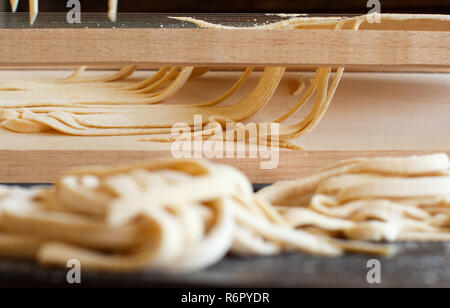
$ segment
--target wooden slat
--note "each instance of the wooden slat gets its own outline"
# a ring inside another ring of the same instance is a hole
[[[134,63],[144,65],[157,65],[236,66],[336,66],[370,66],[423,67],[446,68],[450,67],[450,32],[430,31],[380,31],[364,30],[356,32],[348,30],[339,31],[327,30],[235,30],[203,29],[0,29],[0,66],[41,65],[106,65],[122,63]]]
[[[130,151],[122,150],[118,151],[74,150],[57,151],[51,150],[36,150],[18,151],[0,150],[0,165],[4,165],[0,170],[0,183],[52,183],[65,172],[76,167],[94,165],[113,165],[160,158],[172,158],[167,151]],[[450,150],[379,150],[376,151],[280,151],[280,163],[277,168],[266,170],[260,168],[261,160],[245,158],[221,159],[216,159],[212,161],[233,166],[243,171],[253,183],[272,183],[282,180],[294,179],[306,176],[323,167],[344,160],[361,157],[402,156],[421,155],[435,153],[447,153],[450,157]]]
[[[267,183],[301,177],[338,160],[367,156],[380,156],[403,155],[443,152],[450,154],[450,105],[447,100],[450,95],[450,74],[368,73],[345,73],[342,82],[328,111],[320,124],[311,134],[292,141],[308,151],[280,151],[279,166],[273,170],[261,169],[259,164],[276,158],[272,152],[270,158],[259,155],[257,160],[249,157],[223,159],[219,162],[234,165],[246,173],[254,183]],[[138,160],[153,159],[159,157],[172,157],[170,144],[138,141],[151,136],[86,137],[70,136],[50,132],[32,135],[14,133],[0,128],[0,182],[50,182],[71,167],[95,164],[118,164]],[[175,96],[163,104],[192,104],[208,100],[224,92],[239,78],[239,74],[231,72],[211,72],[201,78],[193,79]],[[288,72],[270,102],[257,116],[255,120],[264,121],[279,118],[300,99],[289,94],[299,85],[296,81],[298,74]],[[0,74],[0,79],[12,80],[17,79],[29,80],[47,78],[63,78],[68,72],[34,71],[5,71]],[[260,73],[254,72],[240,90],[231,97],[228,103],[235,103],[246,97],[257,84]],[[306,105],[290,122],[295,123],[302,120],[310,106]],[[133,82],[149,76],[153,72],[137,72]],[[305,81],[312,77],[312,73],[300,73]],[[105,73],[89,71],[88,76],[98,76]]]
[[[399,67],[395,66],[384,66],[356,66],[346,67],[346,72],[404,72],[417,73],[421,72],[442,73],[450,73],[450,67],[407,66],[403,66]],[[78,69],[80,65],[66,65],[66,64],[46,66],[47,65],[38,65],[25,66],[21,65],[13,66],[0,66],[0,70],[34,71],[37,70],[61,70],[69,72]],[[120,70],[124,65],[120,63],[116,63],[114,64],[104,64],[90,65],[88,69],[90,71],[103,71]],[[312,72],[316,70],[316,67],[306,66],[291,66],[287,68],[287,72]],[[244,68],[237,66],[229,66],[225,67],[212,67],[211,71],[225,72],[232,71],[242,71]],[[161,66],[149,64],[151,65],[139,65],[139,70],[157,70]],[[265,67],[256,67],[253,71],[263,71]]]

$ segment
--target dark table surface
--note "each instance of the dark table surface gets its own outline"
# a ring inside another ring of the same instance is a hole
[[[215,266],[193,274],[183,275],[170,275],[152,272],[145,272],[130,274],[112,274],[82,271],[82,287],[227,287],[259,287],[263,288],[274,287],[450,287],[450,243],[405,243],[398,244],[400,252],[394,257],[390,259],[364,255],[350,254],[339,258],[329,258],[312,256],[301,253],[289,253],[272,257],[242,257],[228,256]],[[40,267],[31,262],[4,259],[0,259],[0,286],[59,287],[71,286],[66,283],[67,269]],[[368,261],[375,258],[381,262],[381,284],[368,284],[367,275],[371,268],[367,267]],[[255,185],[255,190],[259,189],[262,185]]]

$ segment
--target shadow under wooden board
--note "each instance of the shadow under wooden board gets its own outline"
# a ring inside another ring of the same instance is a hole
[[[293,141],[306,151],[281,150],[278,155],[274,150],[269,158],[240,158],[217,159],[235,166],[245,172],[253,183],[272,183],[276,181],[296,178],[307,175],[316,169],[339,160],[365,156],[393,156],[443,152],[450,154],[450,74],[410,73],[361,73],[351,72],[345,74],[329,110],[320,124],[311,134]],[[46,133],[30,135],[14,133],[0,128],[0,182],[23,183],[52,182],[67,169],[77,166],[97,164],[114,164],[160,157],[172,157],[170,144],[139,141],[149,136],[103,137],[86,137],[68,136],[57,133]],[[199,78],[190,80],[178,94],[162,104],[191,104],[205,101],[223,94],[239,77],[238,72],[211,72]],[[307,72],[288,72],[269,104],[255,117],[255,121],[275,120],[298,101],[299,97],[290,95],[298,85],[296,79],[300,74],[306,82],[313,76]],[[68,76],[69,71],[1,71],[0,80],[47,78],[59,78]],[[240,90],[225,103],[232,105],[248,95],[255,86],[261,73],[256,71]],[[293,117],[291,123],[300,122],[311,106],[306,106]],[[261,169],[260,162],[274,161],[276,168],[268,170]],[[137,73],[130,81],[149,76],[153,72],[143,71]],[[92,72],[87,75],[106,74],[101,72]]]

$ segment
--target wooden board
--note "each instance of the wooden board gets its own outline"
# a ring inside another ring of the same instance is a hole
[[[348,30],[339,31],[329,30],[237,30],[201,29],[31,29],[0,29],[0,66],[37,65],[65,65],[134,63],[144,65],[155,65],[240,66],[276,65],[281,66],[376,66],[380,65],[402,67],[450,67],[450,32],[441,31],[377,31],[363,30],[356,32]]]
[[[450,73],[450,67],[440,67],[418,66],[401,66],[403,67],[379,65],[380,66],[354,66],[346,68],[346,72],[419,72],[442,73]],[[64,65],[66,64],[47,66],[49,65],[41,65],[35,64],[26,66],[22,65],[14,66],[9,65],[5,66],[0,66],[0,70],[64,70],[71,69],[76,70],[80,65]],[[97,64],[89,65],[89,70],[98,70],[102,71],[109,70],[120,70],[124,65],[120,63],[112,63],[110,64]],[[312,72],[316,70],[316,67],[298,66],[290,66],[285,70],[296,72]],[[232,66],[228,67],[211,67],[211,71],[241,71],[243,67],[235,67]],[[145,64],[139,65],[139,69],[154,70],[161,67],[157,65]],[[263,71],[265,67],[255,67],[254,71]]]
[[[173,14],[119,14],[118,23],[107,22],[106,14],[84,13],[82,24],[68,24],[65,13],[41,13],[36,24],[31,27],[26,13],[0,13],[0,67],[37,67],[44,68],[74,66],[84,64],[99,68],[109,68],[130,63],[135,63],[147,68],[168,64],[179,65],[211,66],[227,68],[231,67],[279,65],[305,69],[323,65],[343,65],[352,70],[423,71],[448,71],[450,67],[450,56],[448,49],[450,42],[450,15],[422,14],[383,14],[378,22],[373,16],[361,25],[359,32],[350,31],[351,24],[344,25],[343,31],[334,31],[333,20],[357,16],[337,16],[301,15],[301,18],[321,17],[320,25],[304,26],[302,30],[232,29],[200,29],[192,23],[173,19]],[[290,16],[275,14],[251,14],[211,14],[189,15],[194,18],[220,25],[238,27],[255,27],[285,20]]]
[[[244,171],[254,183],[266,183],[303,176],[318,168],[338,160],[361,156],[402,155],[436,152],[450,152],[450,74],[404,73],[344,73],[344,78],[329,111],[318,128],[309,135],[294,141],[307,151],[296,151],[284,150],[280,152],[279,167],[272,170],[260,170],[260,162],[269,160],[245,158],[225,159],[219,161],[234,165]],[[113,164],[154,158],[171,156],[170,144],[139,142],[144,136],[112,137],[86,137],[66,136],[55,133],[28,135],[0,130],[0,182],[51,182],[66,169],[76,166],[95,164]],[[183,90],[164,104],[194,103],[212,98],[225,91],[239,76],[234,72],[212,72],[200,78],[189,81]],[[262,120],[275,119],[296,102],[299,98],[289,95],[296,85],[297,73],[289,72],[283,80],[272,101],[255,119]],[[38,77],[66,77],[69,72],[34,71],[0,71],[0,79],[32,79]],[[235,103],[247,95],[257,83],[260,73],[254,73],[244,87],[226,103]],[[300,120],[309,108],[299,112],[295,119]],[[149,76],[150,72],[139,72],[135,78]],[[312,73],[300,73],[307,81]]]

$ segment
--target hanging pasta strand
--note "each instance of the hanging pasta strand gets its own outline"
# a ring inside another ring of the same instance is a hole
[[[118,0],[108,0],[108,17],[112,22],[116,22],[117,18]]]
[[[225,93],[219,97],[216,98],[210,101],[194,105],[192,106],[199,107],[207,107],[214,106],[224,101],[234,94],[235,92],[239,90],[249,77],[252,72],[253,72],[254,68],[250,67],[245,70],[245,71],[241,76],[237,82]]]
[[[80,66],[76,71],[66,78],[61,81],[63,83],[68,83],[78,79],[85,71],[87,68],[87,66]]]
[[[136,92],[143,94],[147,94],[160,87],[171,80],[176,80],[176,79],[180,74],[180,67],[175,66],[171,68],[169,72],[162,78],[156,82],[152,83],[141,89],[136,90]]]
[[[146,102],[146,104],[157,104],[174,95],[184,86],[189,79],[190,75],[193,71],[193,67],[185,67],[175,74],[174,73],[175,78],[167,87],[162,90],[152,93],[146,95],[150,97]],[[150,87],[149,87],[143,91],[141,90],[137,92],[146,94]]]
[[[265,138],[269,141],[275,137],[282,139],[284,147],[295,148],[292,144],[285,142],[284,139],[292,139],[305,134],[312,130],[320,121],[325,113],[334,95],[336,89],[342,76],[344,68],[339,68],[335,75],[331,90],[327,92],[329,73],[332,69],[328,68],[328,73],[324,75],[323,69],[319,69],[316,76],[308,90],[296,106],[279,119],[274,123],[280,123],[285,121],[300,109],[303,105],[307,103],[317,89],[317,84],[320,80],[320,90],[318,94],[313,108],[310,114],[300,123],[292,127],[286,127],[282,126],[280,131],[279,136],[271,136],[270,133],[265,136],[259,136],[258,139]],[[241,125],[235,130],[229,131],[223,136],[229,141],[230,135],[235,142],[238,135],[246,135],[246,131],[249,129],[248,126]],[[181,20],[195,23],[201,27],[225,28],[222,26],[217,26],[205,22],[189,19],[182,18]],[[348,21],[344,20],[337,23],[335,29],[340,30]],[[216,131],[207,128],[203,134],[208,138]],[[360,19],[355,19],[355,24],[353,28],[356,31],[361,23]],[[158,141],[164,142],[173,141],[173,138],[159,138]],[[266,126],[266,124],[257,123],[256,127]],[[209,123],[209,125],[216,126],[221,123]],[[191,139],[195,138],[198,134],[193,133]],[[237,121],[230,118],[230,122]],[[248,139],[243,142],[250,142]],[[259,145],[259,140],[255,142]]]
[[[280,130],[280,139],[294,139],[306,135],[315,128],[322,119],[326,112],[334,96],[343,74],[345,68],[339,67],[336,72],[331,87],[326,95],[317,100],[310,114],[301,122],[291,128],[283,127]],[[278,123],[284,121],[292,115],[306,103],[314,92],[316,86],[314,80],[310,88],[297,105],[283,117],[277,120]],[[353,31],[357,31],[365,19],[360,17],[354,19]],[[343,20],[336,24],[335,30],[340,30],[346,23],[351,22],[348,20]],[[319,77],[317,72],[317,76],[320,81],[321,78],[328,83],[329,74]],[[286,132],[292,129],[292,132]]]
[[[29,0],[29,10],[30,10],[29,14],[30,24],[33,25],[34,25],[35,22],[38,15],[39,7],[39,0]]]
[[[139,90],[143,88],[145,88],[153,84],[163,78],[170,69],[170,67],[162,67],[152,76],[132,86],[126,87],[123,89],[132,91],[135,90]]]
[[[80,83],[103,82],[113,82],[122,80],[127,78],[133,74],[136,71],[137,67],[136,65],[128,65],[123,67],[117,72],[107,76],[102,77],[98,77],[87,79],[78,79],[81,75],[87,68],[87,66],[82,66],[77,69],[77,71],[63,81],[67,83]]]
[[[252,129],[258,132],[257,141],[246,138],[244,142],[275,144],[278,139],[281,146],[289,148],[301,148],[288,142],[307,134],[317,127],[325,115],[338,87],[344,71],[343,67],[336,68],[331,84],[332,68],[320,68],[309,86],[296,105],[276,119],[258,124],[251,121],[269,102],[281,81],[286,68],[282,67],[266,67],[256,87],[247,97],[232,105],[222,106],[218,105],[239,90],[250,74],[253,68],[247,68],[236,83],[222,95],[207,102],[200,102],[189,105],[185,104],[167,106],[159,104],[173,96],[194,76],[203,74],[209,69],[186,67],[164,67],[150,77],[130,86],[120,82],[137,69],[131,65],[112,75],[101,78],[84,80],[79,77],[85,68],[81,68],[64,81],[54,84],[48,82],[36,83],[21,82],[20,85],[8,81],[1,86],[5,88],[20,88],[24,90],[19,93],[9,92],[0,93],[0,109],[14,112],[16,118],[0,119],[0,121],[12,120],[1,126],[7,129],[26,132],[35,131],[42,126],[67,134],[83,136],[103,136],[149,134],[164,134],[155,138],[141,139],[147,141],[170,142],[174,140],[170,130],[176,123],[184,123],[191,131],[189,138],[199,137],[203,139],[213,138],[229,138],[237,142],[238,136],[247,135]],[[249,29],[308,29],[323,28],[339,30],[350,29],[357,31],[362,23],[366,21],[367,15],[350,18],[294,18],[272,24],[254,27]],[[283,124],[310,102],[315,94],[315,98],[311,109],[301,121],[292,125]],[[200,27],[207,28],[234,29],[242,28],[217,25],[191,18],[173,17],[179,20],[196,24]],[[195,115],[202,115],[202,132],[192,131]],[[407,17],[387,14],[379,16],[384,20],[402,20]],[[279,130],[270,130],[271,124],[279,124]],[[110,85],[102,85],[105,81]]]
[[[301,76],[298,76],[296,79],[296,80],[298,84],[297,88],[291,93],[293,94],[291,95],[296,96],[300,95],[303,91],[305,87],[305,83]]]
[[[196,67],[191,75],[190,79],[198,78],[204,75],[210,71],[212,69],[208,67]]]
[[[316,74],[310,85],[310,86],[303,96],[295,106],[281,117],[273,122],[277,123],[282,123],[292,116],[294,114],[304,106],[314,94],[317,88],[317,80],[318,74]]]
[[[20,0],[10,0],[10,3],[12,12],[16,12],[18,7],[19,1]]]
[[[29,0],[29,15],[30,25],[34,25],[35,22],[39,12],[39,0]],[[117,19],[118,0],[108,0],[108,17],[111,21],[115,22]],[[11,10],[16,13],[18,7],[19,1],[20,0],[10,0]]]

